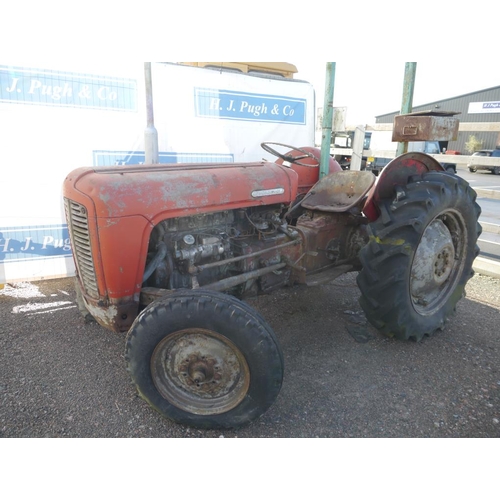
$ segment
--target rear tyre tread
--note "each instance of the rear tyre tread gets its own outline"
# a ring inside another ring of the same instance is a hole
[[[436,329],[442,329],[453,313],[457,301],[461,298],[464,287],[470,276],[473,260],[477,254],[477,246],[476,241],[482,228],[477,221],[480,213],[480,208],[475,201],[475,192],[460,178],[441,172],[433,172],[419,176],[414,176],[409,184],[404,188],[405,196],[398,193],[398,201],[381,200],[380,205],[382,214],[391,213],[390,221],[384,216],[368,225],[369,242],[360,252],[360,260],[363,267],[357,278],[358,285],[361,291],[360,304],[364,311],[369,322],[386,335],[406,340],[411,338],[419,341],[426,335],[431,335]],[[462,272],[457,278],[455,289],[437,311],[427,316],[421,315],[413,306],[409,285],[413,256],[426,226],[446,209],[456,210],[463,218],[468,238],[464,257],[466,261]]]

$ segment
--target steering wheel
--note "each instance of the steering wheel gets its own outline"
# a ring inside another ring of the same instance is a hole
[[[316,168],[320,166],[320,161],[311,153],[300,148],[298,148],[288,145],[279,143],[267,142],[261,143],[261,147],[267,152],[282,159],[282,160],[299,165],[307,167]],[[304,154],[298,156],[293,156],[280,153],[274,149],[269,146],[271,145],[284,147],[294,151],[298,151]],[[316,163],[311,165],[298,161],[308,157],[314,159]]]

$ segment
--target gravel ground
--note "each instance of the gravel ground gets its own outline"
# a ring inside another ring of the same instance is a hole
[[[476,274],[467,286],[467,298],[460,302],[456,314],[443,331],[419,343],[397,341],[383,337],[367,324],[357,302],[359,295],[354,274],[348,274],[330,284],[312,288],[291,288],[250,300],[250,304],[261,312],[275,330],[283,350],[285,361],[285,377],[282,390],[274,406],[257,422],[236,431],[201,431],[176,424],[162,418],[138,397],[127,375],[124,364],[125,334],[110,333],[94,323],[86,324],[77,311],[72,279],[65,279],[7,285],[0,293],[0,436],[5,438],[74,437],[321,437],[465,437],[500,438],[500,280]]]

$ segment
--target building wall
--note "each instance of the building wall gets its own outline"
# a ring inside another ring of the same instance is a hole
[[[430,110],[433,111],[451,111],[459,113],[457,116],[461,122],[500,122],[500,107],[496,108],[499,112],[473,112],[469,113],[469,104],[472,103],[496,101],[500,103],[500,86],[495,87],[447,99],[413,107],[414,112]],[[493,149],[497,146],[500,146],[500,134],[497,132],[459,132],[457,140],[449,142],[448,149],[453,150],[457,150],[466,155],[465,144],[471,135],[475,135],[479,140],[483,141],[482,149]],[[394,116],[398,115],[399,111],[382,115],[376,116],[376,123],[393,123]]]

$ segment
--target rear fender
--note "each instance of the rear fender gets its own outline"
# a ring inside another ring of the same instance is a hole
[[[406,153],[395,158],[383,169],[369,193],[363,208],[363,212],[370,221],[376,220],[379,216],[378,204],[381,199],[393,199],[395,195],[395,188],[398,186],[406,186],[410,177],[432,171],[445,171],[438,161],[426,154],[422,153]]]

